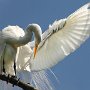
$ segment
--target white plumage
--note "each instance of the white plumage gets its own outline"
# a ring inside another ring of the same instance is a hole
[[[0,32],[1,36],[0,34],[0,49],[1,47],[0,52],[0,73],[2,73],[3,63],[2,64],[3,60],[2,59],[6,60],[5,61],[5,70],[7,74],[15,75],[13,65],[14,65],[14,61],[16,58],[17,49],[8,44],[5,43],[3,38],[7,38],[8,36],[17,38],[21,36],[22,35],[24,35],[24,32],[20,27],[16,26],[9,26],[5,28]],[[6,49],[5,47],[6,45]],[[2,41],[4,42],[1,42]]]
[[[30,42],[26,40],[29,39],[31,39],[31,36],[29,38],[29,33],[30,31],[27,29],[30,29],[30,27],[26,29],[28,30],[28,33],[26,33],[23,29],[18,26],[9,26],[4,29],[0,32],[0,73],[2,73],[2,64],[3,66],[2,60],[2,56],[5,60],[5,69],[8,74],[14,74],[13,63],[15,58],[16,60],[17,71],[21,71],[26,70],[33,72],[31,71],[37,71],[49,68],[55,65],[59,62],[61,61],[67,56],[73,52],[78,48],[79,48],[82,43],[90,36],[90,3],[88,3],[69,16],[67,18],[56,21],[51,25],[49,25],[49,29],[45,31],[42,35],[41,34],[41,29],[39,25],[35,24],[31,24],[31,28],[33,31],[35,35],[35,42],[34,41]],[[35,44],[39,44],[35,58],[34,59],[34,54],[33,49],[35,46]],[[40,41],[40,38],[36,38],[36,37],[40,37],[40,34],[41,36],[41,42],[36,42],[39,41]],[[24,37],[23,39],[24,43],[20,43],[22,42],[22,37]],[[3,52],[5,48],[5,54],[4,56]],[[19,40],[21,40],[20,42],[19,44]],[[27,35],[26,36],[26,37],[23,36]],[[8,40],[9,42],[6,41]],[[30,34],[31,35],[32,35],[31,33]],[[5,47],[6,45],[6,49]],[[34,31],[35,30],[37,31]],[[28,44],[25,44],[26,43]]]
[[[69,16],[65,19],[63,19],[56,21],[50,26],[48,30],[45,31],[42,35],[42,40],[40,44],[39,43],[39,47],[37,53],[37,54],[34,60],[33,59],[33,54],[30,61],[27,61],[31,63],[31,68],[32,72],[34,69],[35,71],[44,69],[49,68],[55,65],[59,62],[61,61],[67,56],[71,53],[75,51],[76,49],[80,47],[80,46],[90,35],[90,3],[89,3],[85,5]]]

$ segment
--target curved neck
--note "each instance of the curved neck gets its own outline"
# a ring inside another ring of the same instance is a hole
[[[24,45],[31,41],[32,35],[32,31],[29,31],[29,33],[26,29],[25,34],[23,37],[15,37],[7,36],[9,37],[5,38],[5,42],[15,47],[23,46]]]
[[[29,31],[29,33],[26,29],[25,34],[24,36],[19,38],[16,43],[17,47],[22,46],[26,44],[31,41],[32,37],[32,31]]]
[[[7,43],[15,47],[23,46],[24,45],[31,41],[32,37],[32,32],[34,32],[35,39],[35,43],[38,43],[38,41],[41,41],[41,37],[39,33],[38,34],[38,29],[37,28],[33,28],[29,26],[28,26],[25,31],[25,35],[22,37],[17,38],[15,37],[7,37],[6,39],[6,43]]]

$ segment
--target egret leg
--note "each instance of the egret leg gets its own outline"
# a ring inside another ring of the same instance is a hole
[[[14,67],[15,77],[16,75],[16,63],[14,59]]]
[[[5,73],[6,73],[5,68],[5,62],[3,58],[3,70],[1,70]]]
[[[2,72],[5,73],[6,73],[5,68],[5,62],[4,57],[5,55],[6,43],[5,46],[3,53],[2,60]]]

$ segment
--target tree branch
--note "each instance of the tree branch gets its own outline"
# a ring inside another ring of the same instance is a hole
[[[33,87],[29,85],[31,84],[29,84],[25,83],[13,76],[5,74],[0,74],[0,79],[7,82],[11,83],[11,84],[19,87],[23,89],[24,90],[38,90]]]

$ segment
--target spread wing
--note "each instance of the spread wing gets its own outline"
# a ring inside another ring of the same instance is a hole
[[[65,19],[60,20],[56,21],[50,26],[48,30],[44,32],[42,36],[42,40],[40,44],[39,45],[39,46],[36,56],[33,61],[33,54],[31,58],[32,58],[30,62],[31,64],[31,69],[32,71],[36,70],[35,71],[44,69],[49,68],[55,65],[59,62],[61,61],[67,56],[71,53],[75,51],[78,47],[79,48],[82,43],[89,37],[90,33],[90,3],[89,3],[85,5],[79,9],[75,12]]]

